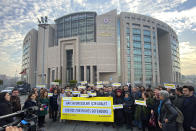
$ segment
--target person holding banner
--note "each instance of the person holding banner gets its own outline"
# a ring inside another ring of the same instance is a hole
[[[152,108],[152,106],[154,103],[152,98],[150,98],[146,92],[143,92],[142,94],[142,98],[138,99],[143,101],[147,104],[143,105],[136,105],[135,112],[135,117],[134,115],[136,124],[138,127],[138,128],[143,130],[144,131],[145,131],[145,129],[148,125],[148,124],[150,117],[150,112]]]
[[[114,123],[117,128],[120,128],[122,125],[124,121],[123,113],[123,109],[117,109],[115,110],[114,111]],[[116,90],[116,94],[114,98],[114,104],[118,105],[119,104],[123,104],[124,102],[124,98],[122,94],[122,90],[118,89]]]

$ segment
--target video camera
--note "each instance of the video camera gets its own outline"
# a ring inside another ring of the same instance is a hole
[[[0,126],[0,131],[4,131],[7,126],[15,126],[20,127],[24,130],[22,131],[36,131],[37,129],[37,113],[39,109],[39,107],[38,106],[34,106],[23,110],[10,114],[2,116],[0,116],[0,121],[2,121],[4,119],[10,118],[14,118],[14,122],[12,122],[8,124],[4,125],[1,128]]]

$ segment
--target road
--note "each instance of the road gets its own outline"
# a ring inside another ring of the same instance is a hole
[[[131,129],[126,129],[126,127],[125,125],[118,129],[114,128],[111,126],[106,126],[101,123],[97,124],[96,122],[92,122],[78,121],[73,121],[67,120],[63,122],[58,122],[60,121],[53,122],[52,119],[49,119],[49,115],[46,116],[46,121],[45,128],[43,128],[39,131],[131,131]],[[27,95],[23,95],[21,96],[20,96],[22,107],[24,103],[27,98]],[[135,127],[133,130],[134,131],[138,131]]]

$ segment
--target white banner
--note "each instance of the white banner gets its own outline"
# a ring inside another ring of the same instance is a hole
[[[111,107],[111,102],[109,101],[64,101],[63,104],[63,106],[86,106],[101,107]]]
[[[95,108],[63,108],[63,112],[61,113],[76,114],[85,114],[100,115],[111,115],[111,109],[107,109]]]

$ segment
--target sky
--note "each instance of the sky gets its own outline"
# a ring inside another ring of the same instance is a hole
[[[196,0],[0,0],[0,74],[5,74],[9,76],[18,76],[21,71],[22,55],[22,46],[23,40],[26,34],[33,28],[37,29],[37,25],[38,23],[37,18],[40,18],[42,16],[48,16],[50,24],[54,23],[54,20],[57,18],[70,13],[84,11],[96,11],[98,15],[102,14],[114,9],[117,9],[118,13],[123,12],[130,12],[137,13],[153,17],[162,21],[169,25],[177,32],[180,46],[181,72],[184,75],[196,75]]]

